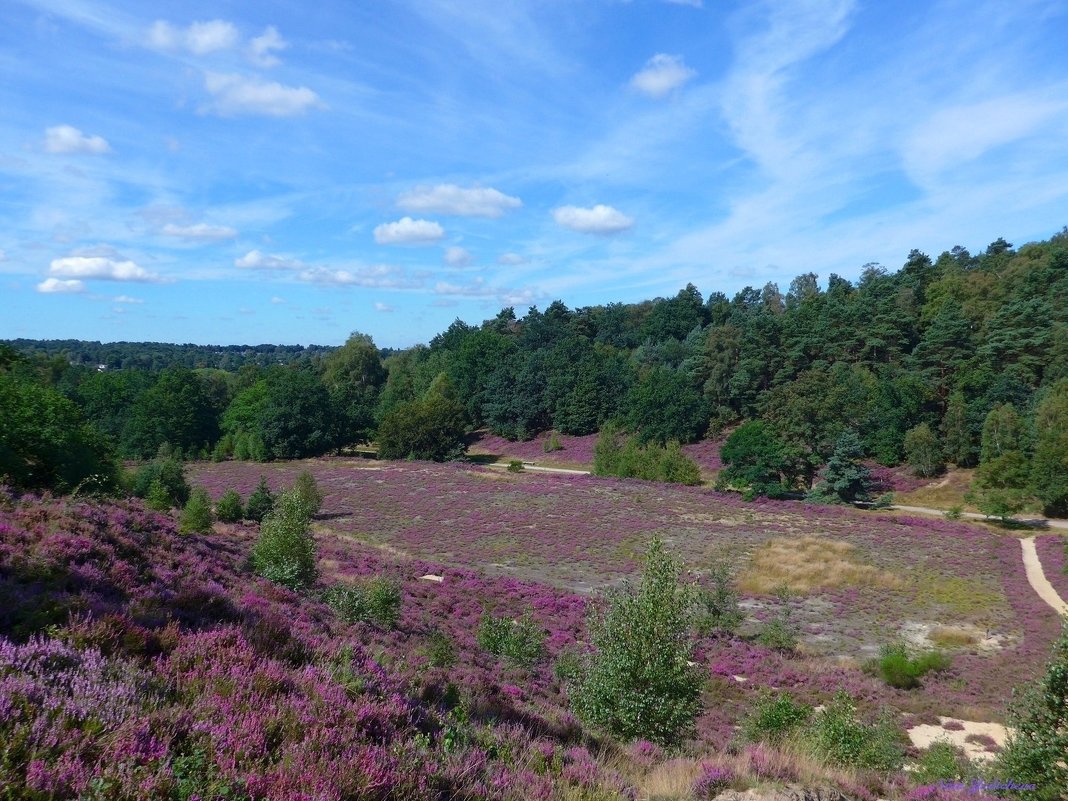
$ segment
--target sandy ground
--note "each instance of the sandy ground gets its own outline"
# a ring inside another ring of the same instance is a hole
[[[1068,614],[1068,604],[1058,594],[1054,588],[1046,578],[1037,554],[1034,537],[1021,540],[1023,559],[1028,580],[1035,592],[1050,606],[1061,615]]]
[[[982,744],[966,742],[968,735],[984,735],[990,737],[1000,747],[1004,747],[1008,737],[1008,731],[1005,726],[997,723],[966,721],[957,721],[964,726],[959,730],[947,730],[940,725],[922,724],[908,730],[907,734],[915,747],[925,749],[938,741],[947,741],[963,749],[970,759],[989,760],[994,758],[995,754],[985,749]],[[940,717],[940,723],[955,719]]]

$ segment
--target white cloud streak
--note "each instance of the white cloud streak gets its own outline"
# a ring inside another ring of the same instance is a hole
[[[285,41],[274,26],[268,26],[262,35],[252,39],[248,45],[247,56],[252,63],[262,68],[274,67],[280,63],[280,59],[274,55],[274,51],[280,51],[288,48],[289,44]]]
[[[37,292],[45,294],[74,294],[84,292],[85,286],[81,280],[62,280],[54,277],[50,277],[37,284],[36,288]]]
[[[55,154],[67,154],[78,153],[99,155],[109,153],[111,149],[108,142],[102,137],[97,135],[87,135],[77,128],[69,125],[52,126],[45,130],[44,147],[47,152]]]
[[[287,255],[269,254],[264,253],[255,248],[233,262],[235,266],[242,269],[263,270],[296,270],[305,268],[305,264],[298,259]]]
[[[632,88],[656,100],[665,97],[696,76],[697,72],[684,64],[681,56],[658,54],[650,58],[643,69],[633,76],[630,83]]]
[[[570,206],[559,207],[552,212],[554,220],[561,226],[580,233],[600,235],[610,235],[619,233],[632,227],[635,220],[610,206],[598,204],[589,208]]]
[[[234,228],[226,226],[220,226],[203,223],[188,225],[179,225],[172,223],[168,223],[161,229],[164,235],[178,238],[205,241],[217,241],[235,238],[238,233]]]
[[[225,117],[245,115],[257,115],[279,117],[299,116],[312,109],[325,108],[325,105],[314,91],[304,86],[294,87],[234,73],[224,73],[206,72],[205,77],[205,87],[214,100],[201,109]]]
[[[495,188],[485,187],[463,188],[454,184],[441,184],[434,186],[417,187],[400,195],[396,204],[404,210],[415,213],[433,213],[447,215],[498,218],[508,211],[522,207],[522,202],[519,198],[506,195]]]
[[[150,28],[147,35],[147,43],[150,48],[163,51],[186,51],[194,55],[203,55],[236,47],[239,40],[239,33],[232,23],[218,19],[201,22],[195,22],[184,28],[176,26],[164,20],[157,20]]]
[[[53,260],[50,265],[49,274],[60,278],[81,279],[90,279],[139,282],[157,282],[161,280],[159,276],[144,269],[132,261],[108,256],[71,256]]]
[[[441,225],[436,222],[420,219],[415,219],[406,216],[399,221],[381,224],[375,227],[373,234],[377,244],[429,244],[439,241],[445,236],[445,232]]]
[[[443,259],[447,265],[454,268],[460,268],[468,266],[472,263],[472,255],[467,249],[457,246],[453,246],[446,249]]]

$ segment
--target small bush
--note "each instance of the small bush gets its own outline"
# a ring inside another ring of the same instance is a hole
[[[711,801],[724,790],[728,789],[735,779],[733,772],[729,769],[704,762],[701,767],[701,772],[694,784],[692,791],[693,797],[699,801]]]
[[[842,767],[871,770],[886,774],[899,770],[904,763],[904,749],[902,743],[902,734],[891,719],[883,718],[873,724],[866,724],[858,719],[855,704],[848,694],[839,691],[825,708],[814,715],[803,736],[805,741],[815,756]]]
[[[812,707],[798,702],[788,693],[773,695],[765,690],[759,696],[754,706],[743,719],[741,731],[744,738],[751,742],[767,742],[773,744],[778,744],[799,730],[812,716]]]
[[[240,521],[244,516],[244,506],[240,495],[235,489],[228,489],[221,497],[216,507],[216,515],[219,521],[226,523],[235,523]]]
[[[484,613],[481,620],[477,634],[477,641],[480,647],[488,652],[505,658],[521,666],[530,667],[540,659],[544,651],[544,631],[526,614],[516,621],[506,617],[496,618]]]
[[[429,665],[438,668],[449,668],[455,664],[457,657],[456,647],[451,637],[443,631],[435,629],[428,635],[425,650]]]
[[[182,511],[179,522],[179,533],[184,534],[200,533],[204,534],[209,533],[212,529],[213,518],[210,498],[206,490],[200,486],[192,491],[190,497]]]
[[[979,778],[979,772],[977,768],[960,748],[947,741],[935,741],[928,749],[921,754],[911,775],[912,779],[920,784],[935,784],[941,782],[965,782]]]
[[[183,507],[189,499],[191,490],[186,480],[182,463],[173,457],[158,459],[143,465],[136,471],[131,483],[131,492],[137,497],[144,498],[150,507],[164,512],[176,507]]]
[[[563,450],[563,446],[559,440],[555,432],[551,432],[550,435],[543,444],[543,453],[550,453]]]
[[[314,583],[318,575],[315,543],[308,529],[308,522],[303,501],[291,490],[281,494],[273,510],[262,519],[259,539],[252,549],[251,560],[255,571],[263,577],[296,591],[307,588]]]
[[[736,631],[744,619],[744,615],[738,604],[738,596],[732,585],[732,577],[726,562],[718,561],[713,563],[704,579],[696,584],[694,621],[695,629],[703,636],[718,636],[730,634]]]
[[[299,474],[293,488],[305,509],[307,518],[311,520],[321,509],[324,497],[317,485],[315,478],[309,471],[305,470]]]
[[[268,486],[265,477],[261,475],[259,483],[257,487],[250,496],[245,512],[246,518],[255,522],[261,522],[267,514],[271,512],[274,506],[275,498]]]
[[[904,643],[895,643],[884,646],[877,662],[877,672],[887,684],[899,689],[913,689],[920,686],[922,677],[929,672],[937,672],[947,669],[950,663],[949,657],[939,651],[928,651],[911,657]]]
[[[955,505],[947,509],[944,513],[945,518],[951,520],[958,520],[962,517],[963,507],[959,505]]]
[[[519,473],[524,471],[524,465],[522,461],[518,460],[511,460],[508,465],[508,471],[514,473]]]
[[[799,630],[792,618],[792,610],[790,606],[791,593],[785,588],[781,588],[775,593],[780,603],[780,611],[777,617],[763,626],[756,638],[758,643],[768,648],[787,655],[793,654],[797,648],[799,637]]]
[[[364,622],[373,624],[387,630],[394,628],[399,618],[402,601],[402,593],[396,582],[386,577],[373,577],[355,585],[337,584],[329,590],[326,597],[327,602],[344,622],[351,623]]]

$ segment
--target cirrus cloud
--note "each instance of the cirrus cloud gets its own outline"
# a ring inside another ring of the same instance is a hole
[[[167,236],[193,240],[214,241],[235,238],[238,232],[233,227],[212,225],[205,223],[200,223],[192,225],[180,225],[169,223],[162,228],[162,233]]]
[[[518,198],[507,195],[494,188],[484,187],[463,188],[454,184],[441,184],[434,186],[420,186],[398,196],[397,205],[402,209],[415,213],[434,213],[448,215],[499,218],[508,210],[522,207],[522,201]]]
[[[58,125],[45,129],[44,147],[47,152],[55,154],[82,153],[99,155],[109,153],[111,149],[108,143],[103,137],[96,135],[87,135],[77,128],[69,125]]]
[[[159,282],[161,277],[146,270],[132,261],[110,256],[71,256],[53,260],[50,264],[49,272],[52,276],[71,279],[88,279],[141,282]]]
[[[197,21],[184,28],[176,26],[164,20],[157,20],[148,31],[147,43],[150,48],[163,51],[172,51],[185,50],[195,55],[204,55],[209,53],[232,48],[237,44],[239,37],[238,31],[232,23],[218,19],[203,22]]]
[[[552,210],[553,217],[557,224],[574,231],[582,233],[601,235],[608,235],[622,232],[633,226],[635,220],[610,206],[599,204],[589,208],[570,206],[565,206]]]
[[[289,47],[288,43],[283,39],[274,26],[268,26],[262,35],[251,40],[248,47],[247,56],[250,61],[260,67],[266,68],[274,66],[280,63],[280,59],[276,57],[272,51],[280,51]]]
[[[696,76],[696,71],[686,66],[683,62],[682,57],[664,54],[657,54],[648,60],[644,68],[633,76],[630,83],[631,87],[644,94],[655,99],[664,97]]]
[[[67,294],[80,293],[85,290],[85,284],[80,280],[62,280],[54,277],[50,277],[37,284],[36,289],[39,293],[52,294]]]
[[[445,231],[439,223],[421,219],[416,219],[406,216],[396,222],[384,223],[376,226],[373,233],[377,244],[429,244],[441,240],[445,235]]]

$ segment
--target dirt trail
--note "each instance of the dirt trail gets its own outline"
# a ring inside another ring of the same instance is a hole
[[[1036,518],[1016,521],[1025,525],[1032,525],[1037,528],[1063,529],[1068,530],[1068,520],[1058,520],[1046,518]],[[906,512],[945,517],[946,510],[927,507],[900,505],[894,504],[889,508]],[[966,519],[989,520],[984,514],[970,512],[962,512],[961,517]]]
[[[1028,580],[1034,590],[1044,601],[1061,615],[1068,614],[1068,604],[1061,598],[1045,576],[1043,569],[1037,554],[1034,536],[1021,540],[1023,559]]]

